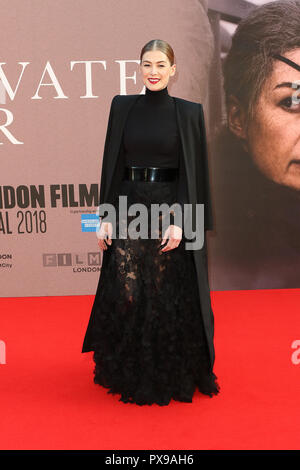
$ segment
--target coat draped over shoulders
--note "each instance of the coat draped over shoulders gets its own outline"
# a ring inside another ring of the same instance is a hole
[[[178,186],[178,202],[185,204],[189,203],[194,208],[196,204],[204,204],[204,242],[201,248],[193,250],[198,282],[201,311],[209,348],[211,368],[213,368],[215,356],[213,341],[214,331],[214,319],[211,306],[210,291],[208,281],[208,274],[206,244],[206,231],[214,228],[210,182],[209,161],[206,128],[203,107],[201,103],[193,102],[174,96],[177,120],[181,143],[180,168]],[[115,197],[118,193],[118,189],[123,176],[124,168],[123,147],[122,143],[123,131],[128,113],[132,106],[141,95],[115,95],[112,100],[109,115],[104,147],[100,185],[100,204],[107,203],[113,203]]]

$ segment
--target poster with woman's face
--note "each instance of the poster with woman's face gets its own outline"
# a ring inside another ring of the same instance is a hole
[[[209,159],[214,221],[214,230],[207,233],[210,282],[212,290],[300,287],[300,169],[300,107],[299,103],[300,25],[299,0],[268,1],[261,0],[170,0],[147,2],[136,0],[115,2],[91,0],[88,11],[83,0],[71,10],[63,9],[58,16],[56,10],[43,1],[34,16],[22,1],[18,7],[18,22],[11,12],[15,2],[3,2],[1,13],[3,19],[0,34],[3,52],[0,81],[1,135],[0,227],[3,277],[2,296],[74,295],[94,293],[101,268],[101,258],[94,234],[89,233],[89,214],[96,216],[98,194],[105,137],[110,104],[113,96],[143,93],[143,83],[139,76],[139,54],[142,46],[152,38],[162,38],[170,43],[175,53],[177,70],[168,87],[170,95],[203,104],[210,151]],[[38,191],[44,196],[37,218],[35,195]],[[15,47],[19,23],[23,25],[21,47]],[[71,20],[73,27],[67,28],[69,41],[65,41],[66,26]],[[78,28],[84,38],[78,42]],[[64,283],[59,282],[63,273]]]
[[[213,195],[215,210],[215,230],[210,234],[212,286],[213,290],[281,288],[300,288],[300,1],[271,1],[256,1],[247,12],[240,10],[241,17],[229,22],[224,20],[218,23],[220,62],[220,90],[221,116],[218,120],[212,106],[210,106],[210,140]],[[231,7],[238,7],[239,2],[232,0]],[[215,15],[212,9],[209,15]]]

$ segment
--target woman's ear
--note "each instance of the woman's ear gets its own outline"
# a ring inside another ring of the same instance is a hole
[[[247,118],[245,111],[243,107],[239,101],[234,95],[230,95],[229,98],[227,108],[228,108],[227,115],[228,123],[228,127],[232,133],[233,133],[238,137],[246,140],[247,136],[246,130]]]

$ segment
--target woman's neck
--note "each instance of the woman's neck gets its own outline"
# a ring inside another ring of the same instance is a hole
[[[169,102],[171,97],[168,93],[168,90],[167,85],[166,87],[159,90],[150,90],[150,89],[146,87],[145,100],[147,103],[156,104],[161,104]]]

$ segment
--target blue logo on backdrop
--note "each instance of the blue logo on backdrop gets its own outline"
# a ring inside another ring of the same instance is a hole
[[[81,231],[84,232],[95,232],[99,230],[99,216],[96,214],[81,214]]]

